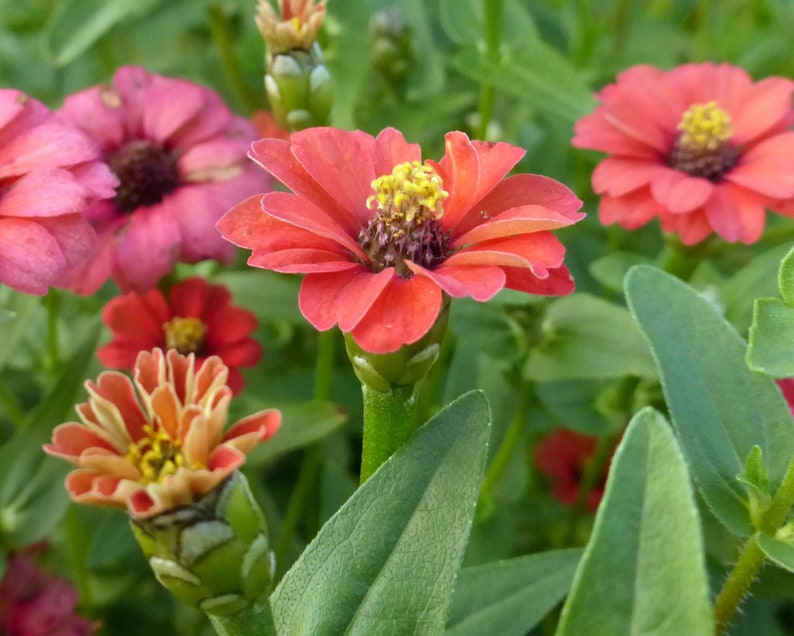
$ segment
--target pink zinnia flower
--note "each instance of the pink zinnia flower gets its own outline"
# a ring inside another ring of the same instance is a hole
[[[103,321],[113,331],[114,339],[97,351],[97,356],[105,366],[118,369],[132,369],[140,351],[158,348],[165,350],[175,349],[183,355],[196,354],[196,362],[199,367],[209,356],[218,356],[229,369],[228,386],[238,394],[245,384],[238,367],[254,366],[261,357],[261,345],[249,335],[258,325],[253,313],[231,304],[231,294],[225,285],[210,285],[203,278],[189,278],[178,283],[169,290],[168,299],[157,287],[142,296],[132,292],[111,300],[103,309]]]
[[[421,162],[420,146],[407,143],[400,132],[390,128],[373,137],[361,131],[315,128],[292,134],[290,141],[264,139],[254,143],[250,156],[294,192],[275,192],[249,198],[230,210],[217,226],[223,235],[236,244],[253,250],[250,265],[287,273],[306,273],[298,299],[302,313],[317,329],[326,330],[337,324],[366,351],[383,354],[417,341],[431,329],[445,302],[444,295],[487,301],[504,287],[536,294],[558,295],[570,293],[575,286],[563,260],[565,248],[549,230],[573,224],[584,215],[577,213],[581,203],[564,185],[543,176],[524,174],[503,178],[525,153],[522,149],[503,143],[472,142],[460,131],[446,135],[446,155],[438,162]]]
[[[534,459],[537,470],[551,479],[551,494],[566,506],[573,506],[577,500],[582,477],[587,466],[592,458],[597,445],[597,438],[564,428],[554,431],[543,438],[535,448]],[[609,466],[607,466],[594,485],[588,496],[586,507],[591,512],[596,510],[602,498]]]
[[[55,121],[51,113],[43,104],[14,89],[0,89],[0,282],[25,293],[45,295],[49,286],[61,287],[66,285],[68,270],[86,260],[95,246],[96,236],[83,214],[90,203],[98,199],[113,196],[117,180],[103,163],[97,146],[80,131]]]
[[[100,625],[74,613],[78,603],[77,591],[69,582],[41,569],[32,556],[42,548],[38,544],[9,557],[5,571],[0,583],[0,632],[5,636],[89,636],[97,631]]]
[[[598,212],[604,224],[617,223],[632,230],[659,216],[663,231],[677,233],[685,244],[695,244],[714,232],[727,241],[755,242],[761,236],[765,223],[766,208],[785,213],[780,201],[794,197],[794,132],[788,132],[794,118],[792,107],[794,81],[776,76],[754,83],[744,70],[727,64],[686,64],[667,72],[648,66],[636,66],[619,75],[616,83],[605,87],[598,96],[602,105],[576,123],[573,145],[605,152],[610,155],[599,164],[592,175],[593,190],[602,196]]]
[[[147,291],[179,261],[192,263],[204,259],[230,260],[234,253],[213,228],[218,219],[235,202],[269,185],[246,159],[246,152],[256,133],[252,122],[232,114],[215,92],[191,82],[154,75],[139,67],[123,67],[116,72],[112,85],[94,87],[67,97],[58,117],[81,128],[96,141],[104,157],[121,182],[112,200],[98,202],[87,213],[99,236],[100,244],[89,265],[72,277],[72,286],[80,293],[92,293],[112,276],[123,291]]]
[[[86,382],[90,401],[77,405],[77,412],[82,423],[64,423],[54,429],[52,444],[44,446],[47,453],[68,460],[79,467],[67,476],[66,487],[73,500],[80,503],[126,508],[132,517],[147,518],[179,506],[191,504],[217,486],[243,464],[250,450],[273,435],[280,426],[281,416],[278,410],[263,411],[240,420],[224,433],[223,429],[232,392],[226,384],[228,370],[217,356],[208,358],[196,372],[194,355],[184,356],[172,349],[165,354],[159,349],[139,353],[134,370],[134,384],[123,374],[113,371],[101,373],[96,383]]]

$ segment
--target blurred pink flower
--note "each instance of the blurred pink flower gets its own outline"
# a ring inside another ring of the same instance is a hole
[[[99,236],[99,247],[89,264],[71,278],[72,287],[79,293],[90,294],[112,276],[123,291],[147,291],[179,261],[194,263],[207,258],[229,262],[234,252],[213,227],[222,214],[237,201],[269,187],[269,181],[246,159],[246,151],[257,134],[251,121],[233,115],[215,92],[193,83],[152,74],[141,68],[128,66],[117,70],[112,85],[94,87],[68,96],[58,114],[62,120],[78,126],[96,141],[106,161],[121,181],[114,199],[95,203],[87,213]]]
[[[4,636],[89,636],[97,631],[100,625],[74,613],[78,603],[78,596],[74,587],[68,582],[41,569],[31,555],[40,548],[34,546],[24,551],[10,556],[3,577],[0,581],[0,633]]]
[[[121,369],[132,369],[140,351],[158,348],[165,350],[173,348],[184,355],[194,353],[199,367],[204,360],[213,355],[219,356],[229,370],[228,384],[234,393],[239,393],[244,385],[244,379],[237,367],[254,366],[261,357],[261,345],[249,335],[257,326],[256,317],[251,312],[231,304],[231,293],[225,285],[210,285],[204,278],[192,277],[179,282],[170,289],[167,298],[157,287],[141,296],[133,292],[112,299],[103,309],[103,321],[113,331],[114,339],[97,351],[97,356],[106,367]]]
[[[135,518],[147,518],[177,507],[190,504],[216,487],[245,462],[246,454],[258,444],[270,438],[281,426],[281,413],[273,409],[259,412],[242,419],[223,432],[232,391],[226,384],[228,370],[217,356],[210,357],[196,370],[195,355],[183,356],[173,349],[165,353],[159,349],[140,352],[134,368],[134,384],[127,376],[115,371],[101,373],[96,383],[86,382],[90,401],[77,405],[77,411],[82,423],[69,422],[57,426],[53,432],[53,442],[43,447],[46,452],[79,466],[67,476],[66,487],[73,500],[79,503],[124,508]]]
[[[667,72],[648,66],[636,66],[619,75],[616,83],[605,87],[599,94],[600,107],[576,123],[573,145],[609,153],[591,175],[594,191],[602,196],[598,212],[604,224],[617,223],[632,230],[658,217],[664,231],[677,233],[684,244],[694,244],[715,233],[726,240],[753,243],[760,238],[765,224],[766,208],[794,217],[794,210],[783,206],[783,200],[794,198],[794,132],[788,131],[794,119],[792,104],[794,82],[784,77],[770,77],[755,83],[743,69],[726,64],[685,64]]]
[[[45,295],[49,286],[61,287],[66,285],[68,269],[87,260],[95,246],[96,236],[83,214],[90,203],[100,198],[113,197],[117,180],[103,163],[97,145],[75,128],[56,122],[51,113],[43,104],[14,89],[0,89],[0,282],[25,293]]]
[[[571,292],[575,285],[564,262],[565,248],[550,230],[570,226],[582,218],[579,199],[561,183],[540,175],[520,174],[504,178],[525,152],[510,144],[473,141],[460,131],[446,134],[446,153],[440,161],[421,161],[420,146],[408,143],[399,131],[389,127],[375,137],[363,132],[320,127],[293,133],[289,141],[263,139],[254,143],[251,157],[293,191],[253,196],[230,210],[217,225],[224,236],[236,244],[254,250],[248,264],[285,273],[305,273],[298,299],[302,313],[318,330],[327,330],[336,324],[364,350],[376,354],[392,352],[425,336],[434,324],[449,296],[488,300],[505,287],[534,294],[563,295]]]

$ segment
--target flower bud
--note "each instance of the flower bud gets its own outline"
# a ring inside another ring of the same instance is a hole
[[[372,16],[369,24],[370,42],[370,56],[373,67],[388,83],[401,88],[404,84],[414,60],[410,30],[399,7],[391,6],[377,12]]]
[[[147,518],[131,518],[132,529],[157,579],[180,600],[209,614],[226,615],[236,613],[251,603],[268,595],[271,590],[275,566],[264,518],[251,493],[246,479],[238,470],[217,487],[193,503]]]

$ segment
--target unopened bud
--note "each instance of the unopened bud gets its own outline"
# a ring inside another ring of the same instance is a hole
[[[369,23],[370,41],[370,55],[373,68],[389,83],[401,87],[405,82],[414,60],[410,28],[407,24],[399,7],[393,6],[374,13]]]

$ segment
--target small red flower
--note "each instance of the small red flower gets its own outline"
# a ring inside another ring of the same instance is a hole
[[[10,556],[3,576],[0,582],[0,633],[4,636],[89,636],[97,631],[101,625],[76,614],[78,599],[77,591],[69,582],[41,569],[33,558],[33,554],[41,549],[37,545]]]
[[[597,438],[567,429],[558,429],[543,438],[535,448],[534,457],[536,468],[551,479],[552,488],[551,492],[553,496],[566,506],[572,506],[576,502],[582,477],[589,461],[591,460],[597,444]],[[585,506],[591,512],[596,510],[602,498],[608,470],[608,466],[590,492]]]
[[[766,208],[794,216],[794,209],[786,209],[781,201],[794,197],[794,132],[788,131],[794,119],[792,104],[794,81],[776,76],[754,83],[743,69],[726,64],[685,64],[667,72],[648,66],[636,66],[619,75],[615,84],[608,85],[597,95],[602,105],[576,123],[573,145],[609,153],[591,175],[594,191],[602,196],[598,212],[604,224],[617,223],[632,230],[658,217],[664,231],[678,233],[684,244],[694,244],[715,233],[726,240],[753,243],[761,236],[765,224]]]
[[[147,518],[180,506],[191,504],[216,487],[245,462],[246,454],[258,444],[270,438],[280,428],[281,414],[276,410],[262,411],[242,419],[223,432],[232,391],[226,386],[227,369],[218,357],[209,357],[197,371],[193,354],[185,357],[173,349],[164,354],[159,348],[150,352],[140,351],[134,369],[134,384],[123,374],[113,371],[101,373],[96,383],[86,382],[90,399],[76,407],[81,423],[70,422],[57,426],[53,432],[53,442],[43,448],[48,454],[65,459],[79,467],[67,476],[66,487],[73,500],[79,503],[125,508],[132,517]]]
[[[249,335],[258,326],[254,313],[231,304],[231,294],[226,286],[209,284],[203,278],[188,278],[173,286],[167,298],[158,288],[141,295],[133,292],[113,299],[104,308],[103,319],[115,338],[97,351],[97,356],[106,367],[132,370],[139,352],[159,348],[164,350],[173,349],[184,355],[194,353],[198,367],[210,356],[218,356],[229,369],[228,384],[234,393],[239,393],[244,385],[244,378],[237,368],[254,366],[262,356],[261,345]]]
[[[375,137],[363,132],[320,127],[294,133],[289,140],[263,139],[254,143],[250,156],[293,191],[253,196],[234,207],[219,221],[218,228],[230,242],[254,250],[248,264],[285,273],[304,273],[299,302],[302,313],[317,329],[326,330],[337,324],[367,352],[388,353],[419,340],[434,324],[445,301],[444,295],[486,301],[505,287],[536,294],[559,295],[570,293],[575,285],[563,261],[565,248],[549,230],[570,225],[581,219],[579,200],[564,185],[543,176],[524,174],[504,178],[525,152],[509,144],[472,141],[460,131],[446,135],[446,155],[439,161],[421,162],[420,146],[407,143],[400,132],[389,127]]]
[[[116,71],[111,85],[93,87],[68,96],[57,117],[85,131],[120,181],[114,198],[93,205],[86,214],[97,232],[99,245],[89,264],[73,275],[71,285],[78,293],[91,294],[111,276],[123,291],[148,291],[179,262],[193,263],[209,258],[229,263],[234,253],[213,228],[219,217],[238,200],[268,187],[268,181],[247,162],[246,152],[256,133],[251,121],[233,115],[217,93],[189,81],[152,74],[140,67],[126,66]]]

